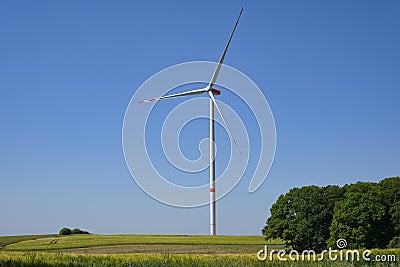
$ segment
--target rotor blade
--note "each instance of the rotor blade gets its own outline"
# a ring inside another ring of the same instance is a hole
[[[229,46],[239,21],[242,13],[243,11],[243,7],[242,7],[233,30],[231,34],[228,42],[221,57],[216,69],[215,70],[211,80],[209,84],[209,88],[211,88],[214,84],[215,83],[222,65],[224,59]]]
[[[139,101],[139,103],[150,102],[156,101],[169,98],[173,98],[177,97],[193,95],[199,94],[207,92],[208,91],[204,88],[200,89],[198,89],[185,92],[175,94],[164,96],[157,98],[153,98],[146,100]]]
[[[238,149],[240,154],[243,156],[243,155],[238,144],[235,139],[225,119],[222,114],[221,110],[219,108],[212,92],[210,90],[209,92],[210,98],[211,98],[214,104],[217,109],[217,110],[223,121],[229,134],[229,135]]]

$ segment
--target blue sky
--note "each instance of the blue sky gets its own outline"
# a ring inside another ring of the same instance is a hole
[[[139,233],[208,234],[208,207],[185,209],[164,205],[147,196],[133,181],[125,164],[121,142],[122,126],[125,110],[136,89],[153,74],[174,64],[197,60],[218,61],[243,1],[137,1],[3,1],[0,5],[0,149],[0,235],[47,233],[56,232],[63,226],[78,227],[97,233]],[[248,75],[262,90],[273,112],[277,130],[277,145],[275,161],[267,179],[257,193],[249,194],[247,189],[250,178],[246,178],[227,196],[217,203],[218,234],[240,235],[259,234],[269,213],[269,209],[279,195],[294,187],[309,185],[345,184],[360,181],[375,181],[400,174],[399,108],[400,92],[400,22],[398,1],[340,1],[244,1],[245,9],[225,62]]]

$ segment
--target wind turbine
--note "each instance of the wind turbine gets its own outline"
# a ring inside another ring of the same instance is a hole
[[[221,117],[230,137],[238,148],[238,144],[232,134],[230,129],[218,106],[216,101],[214,95],[220,95],[220,90],[212,87],[216,81],[229,46],[243,11],[243,7],[242,7],[239,14],[234,27],[227,44],[220,59],[218,64],[214,72],[211,80],[207,86],[203,88],[170,95],[140,101],[139,103],[158,101],[159,100],[178,97],[194,95],[206,93],[210,96],[210,117],[209,115],[210,122],[210,174],[209,172],[210,179],[210,235],[216,235],[216,214],[215,191],[215,151],[214,142],[215,138],[214,129],[214,105],[218,112]]]

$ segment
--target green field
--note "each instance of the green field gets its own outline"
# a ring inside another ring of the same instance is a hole
[[[267,244],[269,249],[279,249],[283,248],[282,240],[265,241],[262,236],[194,236],[172,235],[74,235],[70,236],[48,235],[26,236],[0,237],[0,241],[3,246],[0,250],[0,267],[6,266],[23,267],[51,267],[55,266],[62,267],[73,266],[110,267],[151,266],[201,266],[311,266],[400,266],[400,250],[374,250],[373,255],[384,254],[396,255],[396,260],[389,262],[367,262],[361,261],[353,262],[324,260],[320,261],[278,261],[275,255],[273,260],[260,261],[255,254]]]

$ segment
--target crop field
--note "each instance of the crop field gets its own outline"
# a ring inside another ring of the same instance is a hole
[[[46,235],[34,235],[16,236],[0,236],[0,249],[5,246],[15,243],[27,240],[32,240],[42,238],[44,238],[58,236],[58,235],[53,234],[50,234]]]
[[[41,236],[0,237],[0,242],[4,245],[0,250],[0,267],[7,266],[23,267],[82,266],[101,267],[158,266],[280,266],[394,266],[400,266],[400,250],[373,250],[373,254],[388,254],[397,256],[394,261],[386,262],[371,262],[357,261],[353,262],[341,261],[331,261],[325,258],[321,261],[306,260],[302,261],[279,261],[275,255],[272,259],[262,261],[257,259],[257,252],[266,245],[271,249],[283,249],[283,244],[281,240],[266,241],[260,236],[184,236],[162,235],[74,235],[70,236],[48,235]]]
[[[208,236],[160,235],[74,235],[70,236],[52,236],[34,239],[13,243],[3,248],[3,250],[12,251],[59,251],[73,253],[107,254],[122,253],[162,253],[175,254],[198,253],[213,254],[217,253],[221,254],[232,253],[255,253],[267,243],[272,248],[283,248],[283,243],[281,240],[265,241],[262,236]]]
[[[227,267],[234,266],[296,266],[300,267],[311,266],[330,266],[334,267],[357,266],[400,266],[400,262],[369,262],[357,261],[353,262],[341,261],[331,261],[327,259],[320,261],[278,261],[276,258],[272,261],[261,261],[256,258],[254,254],[240,254],[200,255],[176,254],[172,255],[168,254],[132,254],[94,255],[68,254],[45,252],[14,252],[0,251],[0,266],[27,267],[53,267],[51,266],[66,267],[78,266],[87,267],[108,267],[153,266],[163,267],[176,266],[198,266],[196,267],[215,266]],[[388,252],[386,251],[382,250],[373,252],[383,254]],[[400,257],[400,251],[397,251],[397,256]]]

